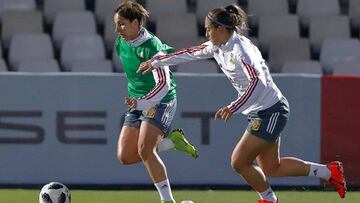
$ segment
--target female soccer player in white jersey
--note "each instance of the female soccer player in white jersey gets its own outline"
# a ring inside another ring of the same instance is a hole
[[[174,51],[173,48],[164,44],[155,36],[142,27],[142,23],[149,13],[139,4],[131,1],[125,1],[115,9],[114,20],[116,32],[119,35],[115,43],[115,49],[123,65],[128,83],[128,97],[125,98],[125,104],[129,108],[125,115],[124,124],[121,130],[119,137],[117,157],[123,164],[133,164],[139,162],[143,162],[160,195],[162,203],[175,203],[171,190],[165,167],[159,156],[157,155],[156,148],[159,150],[165,150],[173,147],[177,150],[183,151],[195,158],[197,157],[197,150],[185,139],[183,131],[179,130],[174,130],[164,139],[162,139],[169,131],[176,109],[176,84],[168,67],[154,71],[150,74],[144,75],[136,73],[140,63],[151,59],[153,56]]]
[[[278,199],[268,183],[265,177],[306,176],[314,176],[324,179],[338,190],[340,197],[345,198],[346,186],[343,174],[343,168],[340,162],[335,161],[325,165],[305,161],[292,157],[280,157],[279,153],[280,143],[280,134],[289,118],[289,103],[273,81],[268,68],[258,48],[252,44],[250,40],[240,33],[246,28],[246,13],[239,7],[235,5],[230,5],[226,7],[214,8],[206,17],[205,22],[206,34],[209,41],[199,46],[181,50],[167,55],[155,57],[151,60],[140,65],[139,72],[145,72],[166,65],[173,65],[194,60],[214,58],[222,70],[238,93],[238,98],[216,112],[214,117],[228,121],[233,114],[241,112],[248,116],[249,124],[241,139],[233,151],[231,159],[231,164],[234,170],[241,175],[252,188],[259,193],[260,197],[257,203],[280,203]],[[258,162],[258,166],[254,164],[254,160]]]

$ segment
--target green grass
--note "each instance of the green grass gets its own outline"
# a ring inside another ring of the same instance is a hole
[[[160,203],[159,197],[156,191],[148,191],[150,190],[142,191],[111,191],[89,190],[72,190],[72,203]],[[252,191],[230,191],[212,190],[208,191],[190,190],[175,190],[174,195],[178,203],[179,203],[183,200],[191,200],[195,203],[255,203],[258,198],[257,194]],[[302,192],[298,191],[277,191],[276,193],[281,201],[283,203],[360,203],[360,192],[348,192],[346,199],[340,199],[336,192],[314,191],[306,191]],[[0,189],[0,203],[36,203],[38,200],[38,190],[10,189]]]

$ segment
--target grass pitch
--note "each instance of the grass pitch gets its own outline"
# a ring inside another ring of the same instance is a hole
[[[72,194],[72,203],[160,203],[159,196],[155,190],[125,190],[114,191],[88,190],[71,190]],[[191,200],[195,203],[256,203],[258,196],[255,192],[251,191],[219,190],[174,190],[174,196],[178,203],[184,200]],[[360,192],[348,192],[346,199],[339,199],[337,192],[319,191],[275,191],[282,203],[360,203]],[[38,202],[38,196],[39,190],[15,189],[0,189],[0,203],[34,203]]]

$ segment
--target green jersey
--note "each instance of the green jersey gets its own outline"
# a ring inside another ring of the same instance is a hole
[[[136,40],[126,41],[120,36],[116,39],[115,46],[117,54],[121,61],[128,81],[128,93],[129,97],[138,98],[138,105],[137,109],[141,110],[145,110],[155,105],[160,102],[166,102],[176,98],[176,89],[175,91],[176,84],[168,67],[157,69],[150,73],[144,74],[136,72],[140,64],[150,59],[160,52],[170,53],[174,51],[174,48],[162,43],[158,38],[143,28],[140,33],[140,35]]]

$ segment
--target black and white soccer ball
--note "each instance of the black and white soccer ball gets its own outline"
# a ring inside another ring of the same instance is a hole
[[[71,194],[69,190],[64,184],[57,182],[50,182],[42,187],[42,188],[39,195],[39,203],[70,203],[71,201]]]

